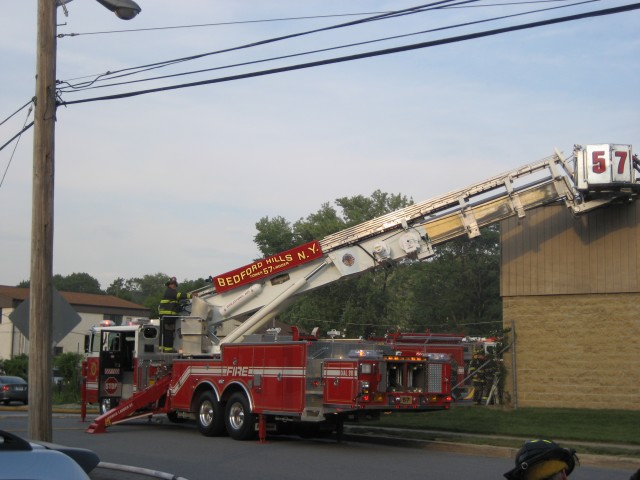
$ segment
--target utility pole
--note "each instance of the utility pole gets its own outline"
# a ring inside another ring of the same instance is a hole
[[[52,403],[52,324],[53,320],[52,291],[54,204],[54,171],[56,96],[56,2],[52,0],[38,0],[37,25],[37,43],[33,170],[30,294],[29,337],[29,395],[28,437],[34,440],[52,442],[52,421],[51,417]]]

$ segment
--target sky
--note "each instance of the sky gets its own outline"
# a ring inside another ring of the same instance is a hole
[[[293,223],[341,197],[369,196],[376,190],[424,201],[551,155],[556,147],[569,156],[575,144],[620,143],[640,148],[640,9],[354,61],[118,99],[71,104],[57,109],[55,165],[54,274],[89,273],[105,289],[116,279],[164,273],[182,280],[215,276],[249,263],[261,256],[254,240],[258,220],[280,216]],[[67,4],[68,16],[58,7],[58,34],[66,34],[57,43],[57,79],[71,83],[89,81],[104,73],[248,45],[268,39],[315,30],[421,4],[398,1],[276,0],[137,0],[143,11],[129,22],[120,19],[93,0],[75,0]],[[67,102],[224,77],[423,42],[629,4],[633,0],[602,0],[569,7],[567,1],[480,0],[472,3],[338,28],[204,57],[110,81],[128,81],[202,70],[207,72],[107,87],[104,79],[94,83],[102,88],[60,93]],[[14,285],[30,277],[33,129],[0,152],[0,285]],[[0,126],[0,146],[34,118],[19,108],[34,96],[37,0],[0,1],[0,122],[18,112]],[[234,67],[230,66],[558,6],[565,8],[339,49]]]

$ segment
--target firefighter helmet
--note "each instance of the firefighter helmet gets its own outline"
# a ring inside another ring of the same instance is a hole
[[[504,474],[504,477],[510,480],[540,480],[551,476],[563,470],[569,475],[573,470],[578,460],[575,450],[562,447],[550,440],[539,439],[525,442],[521,449],[516,453],[515,468]]]
[[[178,285],[176,277],[172,277],[167,281],[165,285],[167,286],[172,285]]]

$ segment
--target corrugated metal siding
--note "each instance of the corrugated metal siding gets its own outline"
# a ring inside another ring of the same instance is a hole
[[[501,222],[501,296],[640,292],[639,268],[640,232],[640,208],[634,204],[610,206],[576,218],[562,205],[548,206],[529,211],[524,219],[512,218]]]

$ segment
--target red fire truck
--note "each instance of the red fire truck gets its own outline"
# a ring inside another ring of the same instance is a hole
[[[572,158],[564,159],[561,153],[442,196],[410,206],[212,278],[212,284],[194,293],[188,316],[166,317],[140,325],[96,327],[88,338],[84,393],[87,402],[100,404],[101,414],[90,426],[88,432],[104,432],[107,427],[134,418],[164,413],[174,422],[193,419],[204,436],[226,433],[236,439],[252,438],[257,430],[262,440],[268,431],[318,435],[335,431],[340,433],[345,419],[374,418],[384,412],[417,412],[449,409],[452,388],[460,372],[452,372],[450,355],[430,355],[428,346],[423,348],[424,336],[404,334],[381,341],[342,338],[339,332],[328,332],[324,339],[315,332],[305,335],[293,326],[290,332],[259,332],[298,295],[333,282],[397,263],[425,261],[433,255],[433,246],[463,235],[480,236],[480,228],[515,215],[524,219],[527,210],[555,202],[564,202],[576,216],[613,202],[628,202],[636,198],[638,190],[629,145],[602,145],[577,147]]]

